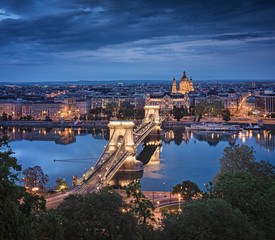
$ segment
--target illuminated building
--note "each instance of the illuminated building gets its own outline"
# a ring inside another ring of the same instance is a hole
[[[258,95],[260,96],[255,96],[255,109],[261,113],[263,114],[274,113],[275,113],[275,93],[271,91],[265,91],[264,94]]]
[[[3,115],[1,114],[6,113],[8,115],[12,116],[13,119],[18,119],[20,118],[22,113],[21,106],[21,102],[15,101],[1,101],[0,104],[0,115]]]
[[[180,81],[179,85],[179,89],[177,91],[177,86],[176,81],[174,76],[173,80],[172,89],[172,93],[178,93],[185,94],[191,92],[189,91],[194,91],[193,82],[192,77],[190,77],[190,82],[188,79],[185,72],[184,70],[183,75]]]

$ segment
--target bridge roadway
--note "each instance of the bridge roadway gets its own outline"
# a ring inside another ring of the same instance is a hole
[[[124,149],[124,138],[123,141],[119,143],[117,149],[112,151],[108,151],[109,146],[107,145],[103,153],[96,164],[85,174],[79,180],[78,186],[72,187],[66,191],[62,193],[56,194],[47,198],[47,207],[51,208],[56,207],[62,202],[64,198],[71,194],[83,194],[89,192],[93,192],[97,191],[102,187],[106,186],[111,179],[123,164],[127,157],[136,155],[136,152],[130,152]],[[136,149],[141,142],[150,134],[155,127],[160,126],[152,120],[148,123],[143,123],[134,130],[134,148]]]
[[[118,149],[110,153],[108,158],[100,163],[100,167],[98,164],[98,168],[89,176],[89,178],[84,181],[80,189],[75,192],[77,193],[81,193],[97,191],[100,187],[106,186],[111,179],[120,168],[123,164],[127,157],[136,155],[136,152],[133,153],[123,149],[123,142],[119,144]],[[137,148],[140,143],[145,139],[156,126],[155,122],[151,122],[147,124],[144,124],[141,128],[137,128],[134,132],[134,148]]]

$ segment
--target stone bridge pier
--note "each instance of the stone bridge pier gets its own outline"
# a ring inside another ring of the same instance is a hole
[[[133,132],[133,128],[135,125],[133,121],[110,121],[110,122],[108,126],[110,130],[109,151],[113,151],[118,149],[123,142],[124,140],[124,144],[123,148],[127,151],[131,153],[127,158],[119,170],[120,171],[142,171],[143,169],[143,163],[136,159],[136,155],[137,151],[135,147],[134,140]]]

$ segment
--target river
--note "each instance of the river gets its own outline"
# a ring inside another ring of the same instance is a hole
[[[223,149],[234,144],[245,144],[249,146],[253,146],[256,152],[255,156],[257,160],[265,160],[270,161],[274,166],[275,162],[275,132],[269,131],[216,132],[171,130],[162,131],[162,136],[152,136],[148,137],[143,145],[155,145],[155,151],[149,162],[145,164],[143,173],[129,174],[118,174],[112,183],[119,184],[125,184],[135,178],[141,178],[141,182],[144,190],[168,191],[170,187],[184,180],[190,180],[196,182],[202,190],[204,187],[204,183],[208,183],[219,170],[218,159],[222,157]],[[54,187],[57,178],[64,178],[70,186],[73,174],[80,176],[86,171],[93,166],[101,154],[108,141],[109,134],[107,129],[78,129],[66,128],[62,129],[54,128],[30,128],[0,127],[0,135],[7,134],[10,138],[10,145],[23,169],[37,165],[41,167],[43,171],[49,175],[48,187]],[[142,143],[139,147],[139,154],[142,150]],[[147,155],[145,151],[141,156]]]

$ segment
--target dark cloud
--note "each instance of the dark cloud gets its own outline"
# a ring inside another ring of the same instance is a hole
[[[266,33],[246,33],[242,34],[227,34],[213,37],[212,39],[217,40],[225,41],[230,40],[241,40],[254,38],[258,38],[266,35]]]
[[[12,42],[23,43],[30,43],[43,44],[57,47],[61,50],[84,49],[82,48],[94,49],[107,44],[115,44],[142,39],[172,35],[185,36],[183,35],[224,34],[230,32],[240,32],[244,29],[261,31],[272,30],[275,21],[270,9],[274,8],[274,4],[270,3],[265,4],[260,1],[230,1],[220,4],[221,1],[131,1],[126,0],[106,1],[73,0],[61,1],[51,1],[14,0],[10,1],[1,1],[0,5],[19,14],[26,9],[27,12],[34,10],[41,11],[41,17],[29,18],[23,18],[15,20],[5,20],[0,23],[0,39],[2,45],[6,45]],[[46,12],[38,8],[36,8],[42,4],[52,7],[54,2],[58,8],[63,7],[66,11],[53,14],[52,11]],[[218,40],[225,40],[231,38],[238,37],[237,35],[225,35],[215,38]],[[245,39],[247,36],[240,34],[239,38]],[[253,34],[249,37],[256,37]]]
[[[157,1],[141,0],[130,1],[126,0],[11,0],[0,0],[0,9],[5,10],[1,14],[3,21],[0,17],[0,58],[4,59],[10,54],[20,63],[26,60],[31,63],[32,56],[35,61],[45,62],[49,57],[39,57],[39,54],[62,54],[66,52],[95,51],[114,45],[128,47],[133,43],[142,50],[134,50],[149,55],[154,54],[159,55],[168,55],[170,51],[175,53],[178,49],[172,49],[176,43],[181,44],[186,43],[189,48],[179,47],[190,54],[201,55],[217,51],[222,55],[222,49],[231,49],[224,46],[215,47],[215,46],[206,47],[203,42],[198,45],[189,42],[206,41],[226,42],[230,40],[249,41],[249,45],[260,45],[261,38],[268,38],[264,41],[272,41],[275,30],[275,20],[274,16],[275,6],[275,1],[245,0],[241,1],[201,0],[161,0]],[[12,14],[18,18],[8,18]],[[238,49],[244,47],[239,45]],[[23,58],[24,54],[29,55]]]

